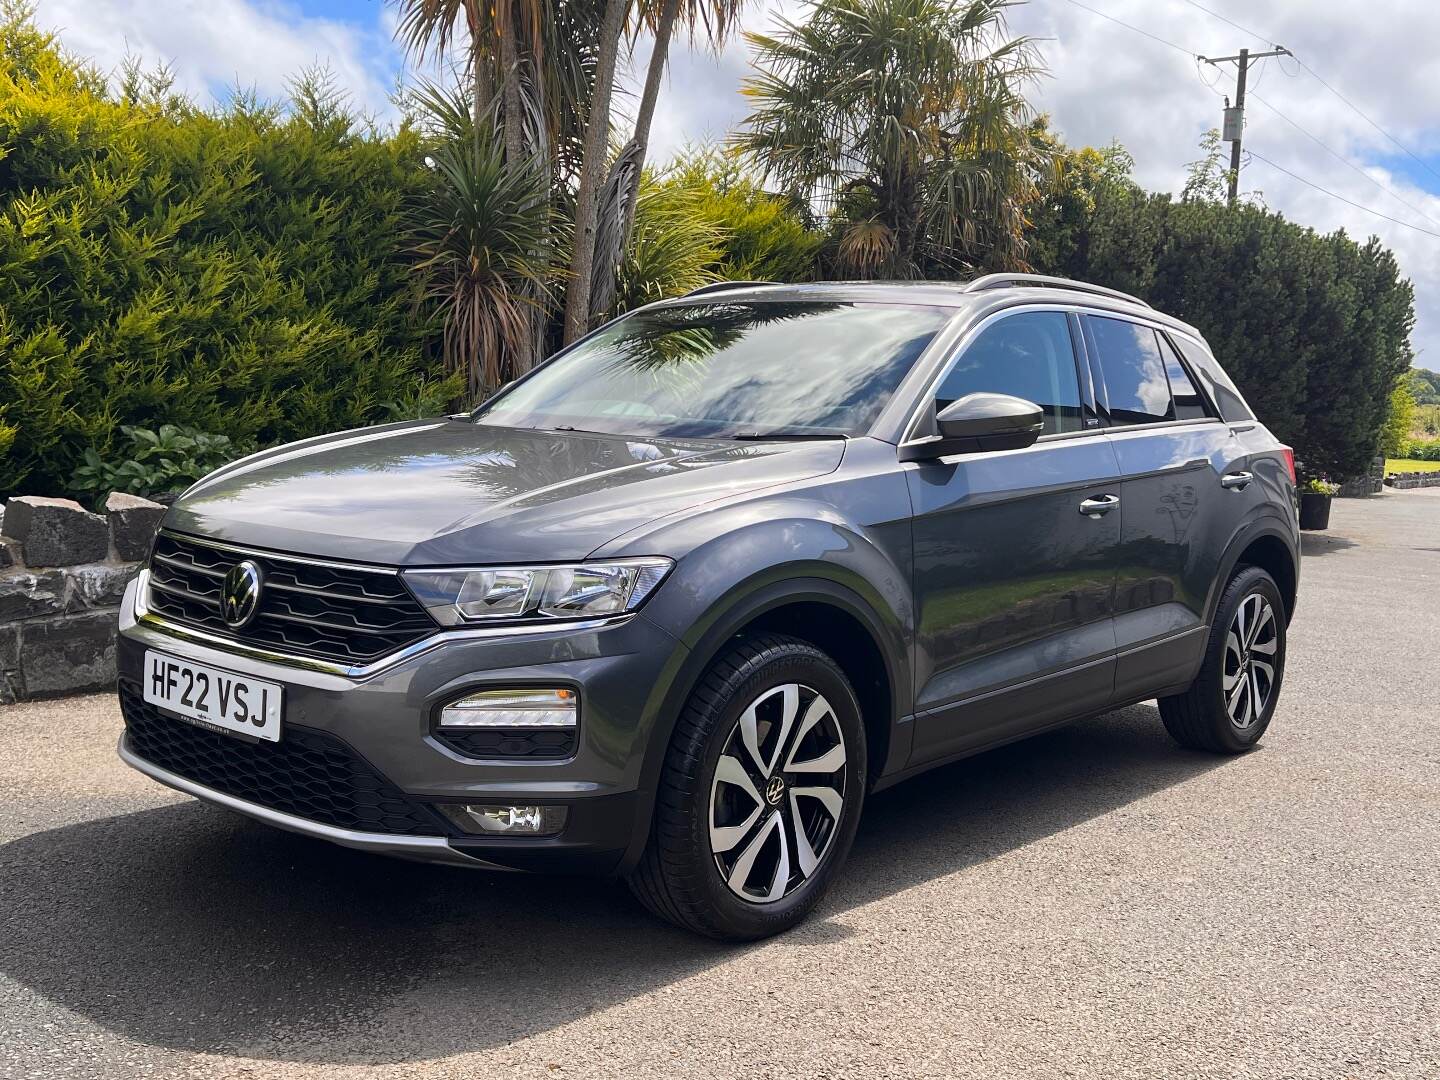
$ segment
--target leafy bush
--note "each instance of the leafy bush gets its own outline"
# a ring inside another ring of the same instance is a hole
[[[428,369],[424,352],[428,326],[416,315],[416,278],[399,252],[400,210],[423,178],[419,137],[406,125],[386,135],[361,127],[322,77],[303,78],[287,111],[243,97],[212,113],[130,79],[116,96],[92,70],[68,58],[11,3],[0,26],[0,495],[62,491],[90,447],[103,462],[113,457],[120,424],[149,429],[170,422],[265,445],[383,419]]]
[[[655,177],[655,187],[685,201],[690,214],[718,232],[718,256],[711,269],[716,280],[809,281],[815,277],[817,258],[827,238],[824,232],[810,227],[807,210],[786,197],[766,192],[735,158],[715,148],[705,147],[686,150]]]
[[[1413,460],[1440,461],[1440,439],[1431,441],[1411,441],[1403,447],[1403,452],[1392,456]]]
[[[1298,489],[1301,494],[1313,494],[1329,496],[1334,496],[1340,491],[1340,485],[1318,477],[1305,480]]]
[[[147,497],[177,493],[215,469],[249,452],[253,448],[239,446],[227,436],[208,433],[191,428],[168,424],[155,431],[128,425],[122,426],[121,431],[130,444],[123,457],[106,461],[91,447],[84,452],[85,464],[78,468],[70,481],[70,490],[82,493],[95,493],[98,501],[110,492],[119,491]]]

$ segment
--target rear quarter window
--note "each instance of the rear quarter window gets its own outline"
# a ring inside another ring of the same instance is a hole
[[[1127,320],[1087,315],[1085,319],[1086,329],[1097,357],[1111,422],[1117,425],[1131,425],[1164,422],[1176,419],[1175,407],[1158,336],[1151,327]]]

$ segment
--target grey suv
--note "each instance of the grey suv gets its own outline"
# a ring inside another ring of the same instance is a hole
[[[119,657],[123,760],[162,783],[283,828],[365,850],[465,866],[622,875],[655,913],[704,934],[741,940],[778,932],[801,920],[841,871],[868,795],[926,769],[1101,711],[1156,697],[1165,726],[1184,746],[1238,754],[1260,739],[1277,707],[1298,573],[1293,456],[1260,424],[1193,328],[1119,292],[1060,279],[994,274],[966,284],[724,284],[637,310],[601,328],[467,414],[336,434],[263,452],[216,471],[177,500],[123,605]]]

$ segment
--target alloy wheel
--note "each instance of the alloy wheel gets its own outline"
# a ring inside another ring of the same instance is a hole
[[[1221,684],[1227,713],[1236,730],[1247,730],[1260,720],[1264,714],[1275,684],[1278,643],[1278,626],[1274,610],[1268,599],[1260,593],[1253,593],[1242,599],[1227,633]]]
[[[831,702],[816,690],[793,682],[766,690],[741,713],[722,750],[712,779],[708,817],[710,845],[716,868],[733,893],[751,903],[774,903],[791,893],[816,873],[837,834],[845,802],[846,744]]]

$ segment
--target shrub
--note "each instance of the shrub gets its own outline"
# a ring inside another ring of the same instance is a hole
[[[426,371],[424,323],[415,314],[415,281],[397,248],[400,209],[422,175],[418,137],[408,126],[386,135],[361,127],[321,76],[300,80],[288,111],[240,97],[223,110],[205,112],[161,92],[141,93],[132,78],[119,95],[110,95],[94,72],[66,57],[12,5],[0,27],[0,494],[61,491],[91,448],[102,462],[112,458],[120,425],[152,429],[171,422],[264,445],[383,419],[387,402],[402,401]]]
[[[69,489],[78,493],[94,493],[97,504],[110,492],[119,491],[147,497],[178,493],[213,470],[249,452],[253,448],[237,445],[228,436],[212,434],[176,425],[164,425],[157,431],[126,425],[120,430],[129,442],[128,448],[120,451],[123,456],[106,461],[92,448],[85,449],[85,462],[70,479]]]
[[[1403,452],[1394,456],[1412,460],[1440,461],[1440,439],[1430,441],[1411,441],[1403,447]]]
[[[656,189],[671,192],[673,201],[683,202],[694,217],[718,232],[718,256],[711,269],[716,279],[778,281],[807,281],[815,278],[817,257],[827,238],[822,231],[810,227],[805,211],[789,198],[764,191],[735,158],[711,147],[687,149],[655,178]]]

